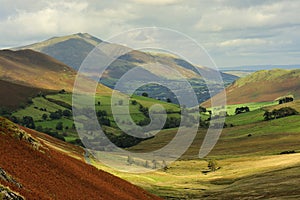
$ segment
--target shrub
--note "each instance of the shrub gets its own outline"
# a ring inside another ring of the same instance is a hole
[[[208,164],[208,168],[212,171],[216,171],[218,169],[217,162],[213,159],[214,160],[209,160]]]
[[[63,122],[58,122],[56,126],[56,130],[63,130]]]

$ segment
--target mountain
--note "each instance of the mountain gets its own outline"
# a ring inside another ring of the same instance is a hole
[[[150,71],[151,80],[158,80],[162,78],[168,81],[173,81],[175,85],[182,85],[181,81],[176,74],[169,70],[161,71],[161,70],[150,66],[157,65],[166,65],[176,70],[187,79],[192,86],[200,102],[201,102],[209,98],[208,90],[201,74],[207,74],[208,71],[212,71],[212,69],[200,66],[193,65],[182,59],[169,54],[144,52],[133,50],[128,53],[121,56],[112,63],[101,78],[100,82],[105,85],[113,89],[120,78],[120,77],[130,70],[136,67],[139,67],[148,72],[139,74],[140,81],[144,82],[149,79],[149,73]],[[86,33],[78,33],[72,35],[61,37],[55,37],[45,41],[22,47],[16,49],[32,49],[46,54],[72,67],[73,69],[78,70],[82,62],[93,48],[103,41]],[[140,95],[145,92],[149,94],[149,97],[164,100],[170,99],[173,102],[177,103],[176,97],[164,87],[155,85],[147,85],[136,90],[136,94]],[[226,85],[232,82],[239,77],[232,75],[220,72]],[[125,48],[129,49],[121,45],[105,43],[113,51],[121,51]],[[130,82],[130,85],[125,85],[123,92],[128,93],[131,84],[139,84]],[[100,77],[94,77],[94,71],[89,72],[89,76],[97,80]],[[211,91],[215,93],[220,92],[220,86],[216,84],[216,91]]]
[[[34,44],[21,47],[15,48],[16,50],[25,49],[31,49],[48,55],[56,59],[77,70],[78,70],[81,64],[84,59],[93,48],[103,41],[86,33],[78,33],[76,34],[60,37],[54,37],[42,42],[39,42]]]
[[[128,182],[114,176],[85,163],[83,156],[84,152],[81,148],[60,141],[46,135],[17,125],[4,118],[0,117],[0,151],[1,155],[0,160],[0,197],[6,196],[16,196],[11,199],[108,199],[161,199],[137,187]]]
[[[300,69],[291,70],[277,69],[271,70],[264,70],[258,71],[247,76],[239,79],[234,82],[226,88],[227,104],[237,104],[253,102],[257,102],[274,101],[276,98],[288,95],[293,95],[296,99],[300,97]],[[203,105],[208,107],[211,101],[206,101]],[[212,98],[218,99],[219,95],[217,95]]]
[[[29,87],[45,89],[50,90],[59,90],[72,91],[74,82],[77,72],[73,69],[62,62],[58,61],[51,57],[42,53],[27,49],[25,50],[14,51],[10,50],[0,50],[0,80],[11,82],[17,84],[23,85]],[[98,92],[101,93],[109,93],[111,90],[104,86],[99,83]]]

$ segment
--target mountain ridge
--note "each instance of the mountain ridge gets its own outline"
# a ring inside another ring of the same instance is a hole
[[[264,70],[258,71],[247,76],[241,78],[235,81],[225,89],[227,98],[227,105],[255,102],[260,102],[273,101],[277,98],[283,96],[289,95],[293,95],[296,99],[300,98],[300,84],[299,80],[300,76],[300,69],[293,69],[289,70],[283,69],[275,69],[271,70]],[[202,104],[203,106],[208,107],[210,106],[210,99]],[[214,98],[217,102],[220,95],[220,93],[211,98]]]

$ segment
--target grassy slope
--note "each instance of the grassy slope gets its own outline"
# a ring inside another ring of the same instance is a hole
[[[273,70],[264,70],[253,73],[248,76],[239,79],[232,84],[226,88],[227,104],[238,104],[252,102],[262,102],[273,101],[277,98],[281,96],[289,95],[293,94],[296,98],[300,97],[300,83],[299,85],[300,70],[290,70],[277,69]],[[211,101],[205,101],[202,105],[206,107],[209,107]],[[219,95],[212,97],[218,101]]]
[[[117,172],[104,166],[97,162],[93,163],[98,167],[111,172],[165,198],[195,199],[230,199],[237,198],[254,199],[252,198],[264,199],[272,197],[298,199],[300,194],[299,192],[300,187],[297,183],[300,179],[298,173],[300,170],[300,153],[285,155],[279,155],[281,151],[293,150],[300,152],[299,144],[300,132],[300,115],[268,121],[262,121],[263,110],[258,109],[247,113],[235,116],[231,116],[226,120],[235,124],[236,126],[224,129],[222,133],[221,137],[211,153],[204,160],[197,157],[204,136],[207,130],[201,129],[195,139],[192,145],[180,160],[170,165],[166,172],[159,171],[143,174],[129,174]],[[176,129],[162,131],[153,139],[144,141],[130,149],[134,151],[150,151],[164,146],[176,133]],[[221,169],[215,172],[212,172],[205,175],[200,172],[207,169],[207,160],[211,158],[216,159]],[[296,101],[288,105],[298,109],[300,102]],[[275,105],[263,109],[272,109],[279,106]],[[253,135],[248,138],[248,134]]]
[[[24,116],[30,116],[34,119],[36,127],[40,126],[44,128],[50,128],[55,130],[58,122],[63,122],[63,126],[69,128],[67,131],[65,128],[61,131],[57,131],[61,134],[66,131],[69,134],[64,138],[68,141],[74,140],[78,138],[76,131],[71,128],[73,124],[73,119],[70,117],[62,117],[61,119],[53,120],[49,119],[50,112],[54,112],[60,109],[63,110],[71,110],[67,108],[50,101],[42,97],[37,97],[32,100],[33,104],[29,105],[24,109],[20,109],[12,114],[20,119]],[[133,120],[137,122],[142,120],[145,118],[144,114],[139,111],[139,105],[140,104],[145,107],[149,108],[153,105],[158,104],[162,105],[168,111],[177,112],[180,110],[178,106],[174,104],[164,102],[149,98],[137,96],[130,97],[130,102],[135,100],[140,103],[136,105],[129,104],[130,113]],[[117,131],[113,129],[117,127],[115,120],[112,114],[111,105],[111,96],[96,95],[95,103],[95,107],[97,111],[102,110],[106,111],[113,127],[115,127],[110,130],[117,132]],[[46,98],[58,100],[72,106],[72,94],[68,93],[62,94],[55,94],[47,95]],[[127,117],[119,114],[118,119],[121,121],[128,121]],[[42,114],[47,114],[48,118],[47,120],[42,120]],[[179,117],[179,113],[175,113],[171,116]],[[102,102],[100,106],[96,103],[99,101]],[[40,110],[40,108],[46,109],[48,111]],[[124,108],[128,106],[124,104]]]

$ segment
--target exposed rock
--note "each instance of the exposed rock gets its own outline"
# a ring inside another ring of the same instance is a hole
[[[31,144],[33,148],[38,150],[40,148],[41,144],[38,140],[34,139],[30,134],[23,130],[13,123],[7,119],[0,117],[0,133],[5,134],[9,133],[10,134],[17,139],[26,141]]]
[[[5,188],[1,186],[0,187],[0,199],[3,200],[24,200],[24,198],[18,195],[13,192],[12,192]]]
[[[23,186],[15,180],[9,175],[0,167],[0,179],[4,179],[2,180],[12,183],[18,187],[20,188]]]

